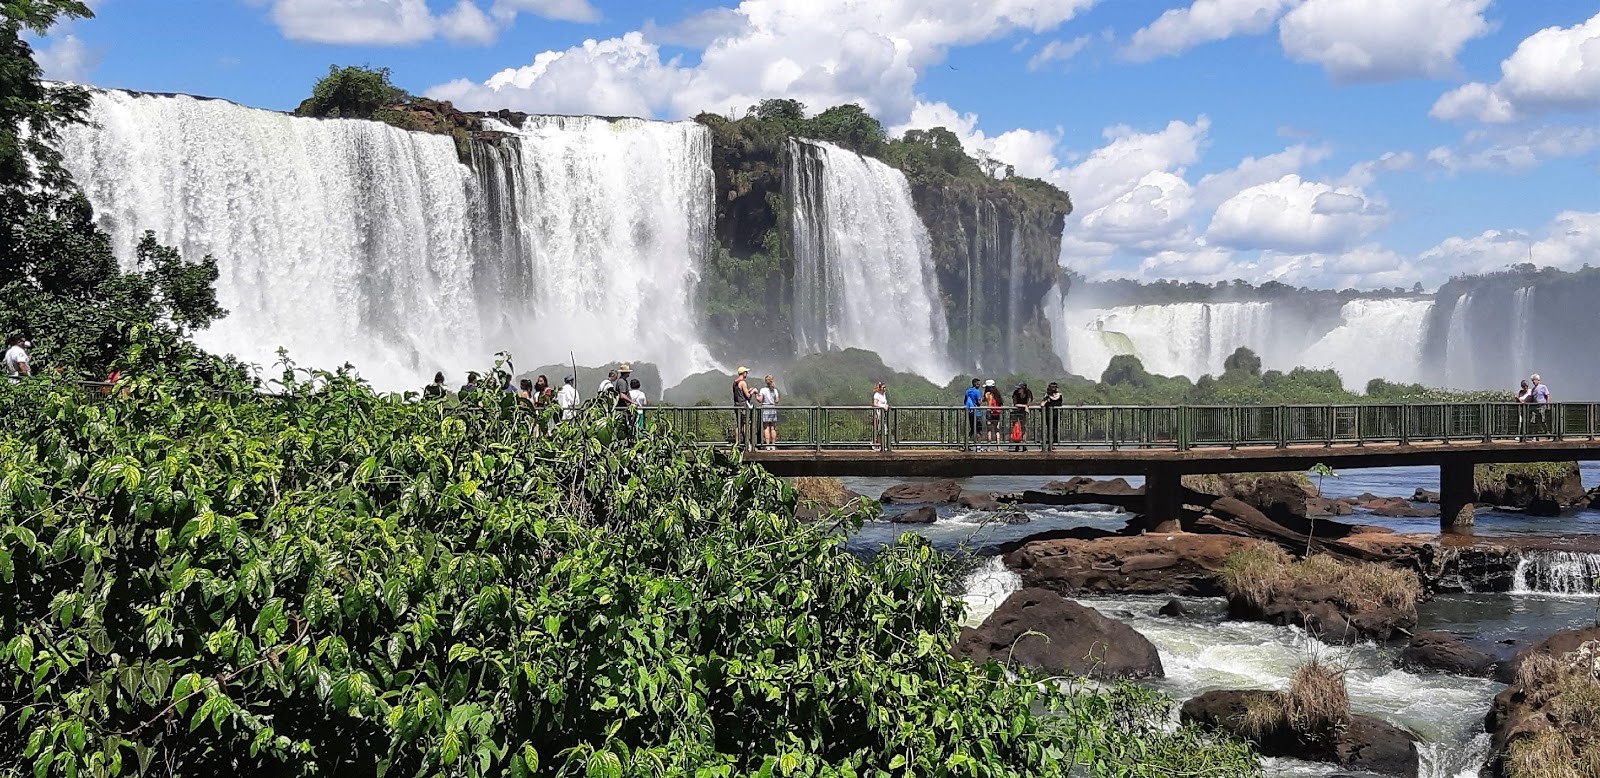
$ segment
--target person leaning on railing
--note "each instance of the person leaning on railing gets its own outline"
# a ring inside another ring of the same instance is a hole
[[[1061,409],[1064,404],[1064,397],[1057,382],[1050,382],[1047,387],[1045,397],[1041,404],[1044,413],[1046,442],[1053,445],[1059,441],[1059,424]]]

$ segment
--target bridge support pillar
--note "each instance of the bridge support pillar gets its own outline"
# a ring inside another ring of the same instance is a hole
[[[1474,466],[1470,464],[1442,464],[1440,468],[1440,486],[1441,532],[1461,531],[1470,532],[1473,526],[1476,493],[1474,479]]]
[[[1156,531],[1164,525],[1174,528],[1181,521],[1183,505],[1183,492],[1180,473],[1176,470],[1167,468],[1151,468],[1145,475],[1145,501],[1144,530],[1149,531]]]

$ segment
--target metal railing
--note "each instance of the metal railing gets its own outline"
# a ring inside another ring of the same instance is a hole
[[[865,406],[779,407],[768,439],[762,409],[725,406],[647,407],[647,423],[668,425],[701,445],[738,445],[749,449],[798,450],[959,450],[1162,449],[1183,451],[1204,448],[1278,447],[1313,445],[1352,446],[1381,443],[1390,444],[1590,439],[1600,436],[1600,403],[1553,403],[1544,405],[1476,403],[1242,406],[1067,406],[1054,409],[1032,409],[1019,417],[1009,407],[997,410],[936,406],[896,407],[881,411]]]

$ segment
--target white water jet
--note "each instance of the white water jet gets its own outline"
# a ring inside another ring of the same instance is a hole
[[[523,366],[566,361],[570,349],[589,362],[625,359],[656,361],[668,383],[709,365],[692,325],[689,290],[706,249],[712,194],[708,133],[697,125],[536,118],[502,149],[473,142],[471,167],[462,163],[450,136],[407,132],[376,122],[300,118],[216,100],[95,91],[87,125],[63,127],[64,164],[88,196],[124,263],[130,263],[138,235],[146,229],[192,258],[212,254],[219,262],[218,298],[230,314],[196,337],[204,347],[270,366],[280,345],[300,364],[330,368],[349,363],[383,390],[421,386],[436,369],[458,375],[488,366],[495,352],[509,350]]]
[[[1422,352],[1427,320],[1434,302],[1428,299],[1395,298],[1391,299],[1356,299],[1345,303],[1340,310],[1341,324],[1304,350],[1303,363],[1306,367],[1337,370],[1346,389],[1361,392],[1372,378],[1381,378],[1398,383],[1418,382],[1428,378],[1423,367]]]
[[[1005,566],[1002,556],[994,556],[988,558],[966,578],[962,600],[965,607],[965,616],[961,625],[975,627],[982,624],[1010,595],[1022,588],[1021,576]]]
[[[1513,295],[1512,317],[1507,330],[1510,337],[1511,358],[1510,363],[1511,372],[1516,375],[1526,376],[1534,373],[1533,358],[1534,327],[1532,323],[1534,286],[1518,288]]]
[[[1478,380],[1475,371],[1474,345],[1471,338],[1470,311],[1473,296],[1473,292],[1466,292],[1456,300],[1448,320],[1446,335],[1444,372],[1447,388],[1460,389],[1477,389]]]
[[[807,354],[847,348],[874,350],[890,367],[914,372],[942,384],[954,374],[948,355],[948,326],[934,270],[930,237],[915,209],[904,174],[886,165],[826,142],[790,140],[788,182],[795,253],[794,322],[797,353]]]
[[[1531,551],[1522,554],[1514,571],[1512,594],[1549,594],[1573,596],[1579,595],[1592,596],[1600,594],[1600,554],[1562,551]]]

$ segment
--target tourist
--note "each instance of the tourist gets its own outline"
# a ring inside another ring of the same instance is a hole
[[[14,383],[19,381],[23,377],[32,375],[32,369],[26,349],[33,346],[23,335],[17,334],[12,336],[6,341],[7,349],[4,355],[4,363],[9,380]]]
[[[462,385],[458,391],[458,395],[464,398],[469,395],[476,393],[479,389],[478,384],[480,377],[478,373],[470,370],[467,374],[467,379],[466,383]]]
[[[620,410],[628,407],[632,404],[631,391],[639,387],[633,385],[631,377],[631,364],[622,362],[614,374],[615,378],[612,390],[616,395],[616,408]]]
[[[1013,389],[1012,402],[1010,440],[1013,445],[1011,450],[1015,452],[1025,451],[1026,426],[1028,413],[1033,400],[1033,394],[1025,382],[1021,382]]]
[[[605,378],[602,379],[596,390],[596,397],[602,396],[609,392],[614,393],[617,391],[616,382],[619,376],[617,370],[610,370]]]
[[[970,428],[970,437],[974,443],[981,441],[982,436],[984,411],[980,410],[983,399],[983,394],[980,388],[981,381],[974,377],[964,395],[963,404]]]
[[[732,403],[735,415],[734,441],[735,447],[741,447],[751,443],[747,439],[750,429],[750,413],[752,394],[747,382],[749,368],[742,365],[737,368],[736,377],[732,384]]]
[[[1541,434],[1552,434],[1551,421],[1549,414],[1550,392],[1548,385],[1542,382],[1540,375],[1534,374],[1530,378],[1532,384],[1527,402],[1535,406],[1532,414],[1534,431]]]
[[[1052,445],[1059,442],[1059,425],[1061,410],[1064,404],[1064,398],[1057,382],[1050,382],[1047,387],[1047,391],[1041,406],[1044,410],[1047,435],[1047,443]]]
[[[504,371],[496,370],[496,376],[497,382],[500,386],[503,393],[515,396],[519,396],[519,389],[512,374]]]
[[[536,407],[544,407],[549,405],[554,397],[554,391],[550,385],[546,376],[541,373],[536,379],[533,385],[532,394]]]
[[[556,396],[556,402],[562,411],[562,418],[569,421],[575,418],[576,409],[580,401],[578,393],[575,387],[575,376],[568,375],[564,379],[564,384]]]
[[[777,437],[777,409],[780,399],[779,394],[775,387],[775,377],[768,374],[765,378],[765,384],[757,393],[759,403],[761,407],[762,442],[768,450],[774,449]]]
[[[874,387],[872,398],[872,404],[874,420],[874,446],[882,446],[887,439],[889,403],[887,396],[886,384],[879,380]]]
[[[644,420],[644,409],[647,404],[647,398],[641,387],[641,382],[637,379],[630,379],[628,396],[630,403],[635,409],[635,420],[636,428],[642,428]]]
[[[441,371],[435,374],[432,382],[424,387],[423,394],[423,399],[438,399],[443,398],[446,393],[445,384],[445,374]]]
[[[1530,391],[1529,381],[1525,379],[1520,382],[1520,387],[1515,398],[1517,403],[1526,403],[1529,401]]]
[[[984,404],[988,407],[986,428],[990,451],[997,449],[1000,437],[1000,429],[1002,421],[1002,408],[1005,403],[993,379],[987,379],[984,384]]]
[[[518,390],[516,394],[519,399],[524,400],[532,404],[534,399],[534,389],[533,380],[526,378],[520,380]]]

